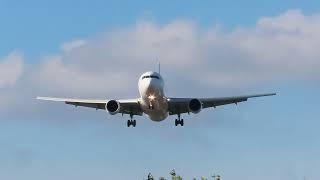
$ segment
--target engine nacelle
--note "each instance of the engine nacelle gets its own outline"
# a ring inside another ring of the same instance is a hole
[[[202,102],[198,99],[194,99],[190,100],[190,101],[188,105],[189,112],[191,112],[195,114],[199,113],[202,109]]]
[[[120,103],[118,101],[114,100],[109,100],[111,101],[108,101],[106,105],[106,109],[111,115],[115,115],[115,114],[119,113],[120,109]]]

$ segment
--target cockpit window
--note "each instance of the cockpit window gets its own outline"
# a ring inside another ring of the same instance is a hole
[[[149,78],[161,79],[157,76],[155,75],[151,75],[149,76],[143,76],[142,79]]]

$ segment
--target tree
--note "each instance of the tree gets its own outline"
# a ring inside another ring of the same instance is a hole
[[[212,176],[214,179],[215,180],[220,180],[221,176],[220,178],[220,175],[216,175]]]
[[[172,180],[176,180],[176,173],[174,169],[170,172],[171,177],[172,175]]]
[[[154,180],[154,179],[151,173],[148,174],[148,179],[146,180]]]

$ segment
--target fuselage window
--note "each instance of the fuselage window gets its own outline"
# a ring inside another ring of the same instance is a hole
[[[159,79],[159,77],[154,75],[153,75],[149,77],[153,78],[158,79]]]
[[[153,75],[149,76],[143,76],[142,79],[149,78],[161,79],[157,76]]]

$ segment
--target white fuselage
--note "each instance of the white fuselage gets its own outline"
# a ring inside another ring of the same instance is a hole
[[[140,77],[138,85],[139,91],[141,98],[140,104],[143,111],[151,120],[156,121],[161,121],[167,118],[169,114],[168,110],[168,106],[167,99],[165,96],[164,91],[164,82],[160,74],[156,72],[146,72]]]

